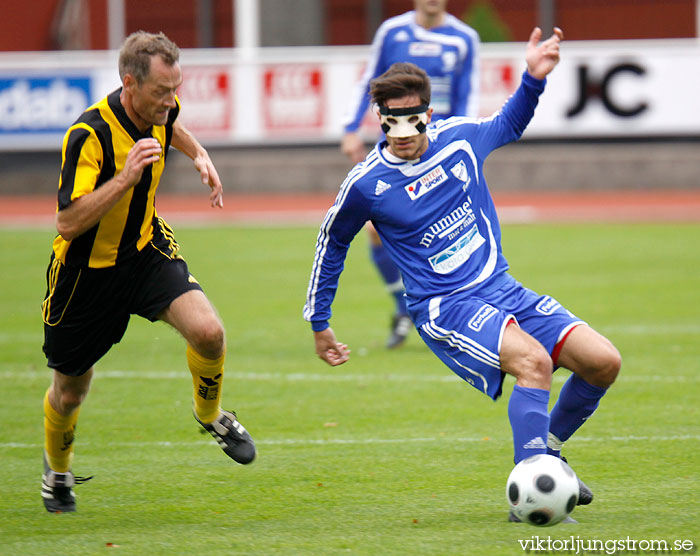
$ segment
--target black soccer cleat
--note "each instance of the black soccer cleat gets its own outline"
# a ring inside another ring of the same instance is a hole
[[[53,513],[75,512],[76,508],[75,495],[72,487],[77,484],[81,484],[93,478],[75,477],[71,471],[64,473],[59,473],[51,470],[44,456],[44,472],[42,476],[42,486],[41,495],[45,506],[48,512]]]
[[[222,411],[218,418],[211,423],[205,424],[195,417],[202,427],[213,436],[226,454],[239,464],[249,464],[255,459],[256,455],[255,443],[250,435],[240,422],[237,420],[235,412],[229,411]]]
[[[404,314],[397,314],[392,317],[391,332],[390,336],[387,341],[386,346],[387,349],[394,349],[404,343],[410,331],[412,324],[412,322],[409,316]]]
[[[578,481],[579,485],[579,495],[577,505],[586,505],[590,504],[593,500],[594,496],[591,489],[583,482],[577,474]],[[560,458],[561,460],[568,464],[567,459],[561,455]]]

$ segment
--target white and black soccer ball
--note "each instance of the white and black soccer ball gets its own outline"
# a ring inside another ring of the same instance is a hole
[[[538,526],[551,526],[560,522],[570,514],[577,504],[579,493],[578,477],[568,464],[555,456],[539,454],[525,459],[518,463],[509,475],[506,486],[506,496],[512,512],[523,522]]]

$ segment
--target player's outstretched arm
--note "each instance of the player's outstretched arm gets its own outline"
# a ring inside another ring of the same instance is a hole
[[[193,161],[196,169],[200,172],[201,180],[204,185],[208,185],[211,189],[210,200],[212,207],[223,207],[223,187],[218,174],[207,152],[191,133],[181,124],[176,120],[173,125],[172,146],[190,157]]]
[[[561,29],[556,26],[553,30],[553,35],[545,41],[540,42],[542,35],[542,31],[539,27],[535,27],[530,36],[527,46],[526,54],[527,70],[529,74],[538,79],[543,79],[552,71],[559,61],[560,57],[559,45],[563,37],[563,33]]]
[[[322,331],[318,332],[314,332],[315,344],[316,353],[319,357],[331,366],[336,366],[344,363],[348,361],[350,351],[346,345],[337,341],[333,330],[329,327]]]

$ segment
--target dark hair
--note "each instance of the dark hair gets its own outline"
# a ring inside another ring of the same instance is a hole
[[[143,83],[149,75],[151,57],[159,55],[167,65],[173,66],[179,59],[179,48],[162,33],[154,34],[143,31],[137,31],[128,36],[120,50],[119,61],[119,72],[122,82],[126,74],[131,74],[139,85]]]
[[[395,63],[384,73],[370,82],[370,94],[373,102],[380,106],[384,106],[387,100],[400,98],[413,95],[418,95],[422,104],[429,105],[431,94],[430,80],[425,71],[413,63]]]

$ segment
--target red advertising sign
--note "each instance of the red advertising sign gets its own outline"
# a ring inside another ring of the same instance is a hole
[[[481,64],[480,98],[479,115],[481,117],[489,116],[502,107],[504,103],[516,89],[520,82],[520,75],[516,75],[516,69],[511,59],[482,59]]]
[[[198,66],[185,66],[183,70],[183,82],[177,92],[183,106],[179,116],[186,127],[201,138],[205,139],[209,137],[216,138],[229,135],[232,127],[233,95],[230,69],[226,67]]]
[[[282,65],[267,66],[263,74],[264,84],[263,89],[264,93],[262,105],[264,128],[267,133],[283,133],[306,134],[317,133],[323,129],[325,106],[324,97],[323,74],[321,65],[303,64],[286,64]]]

